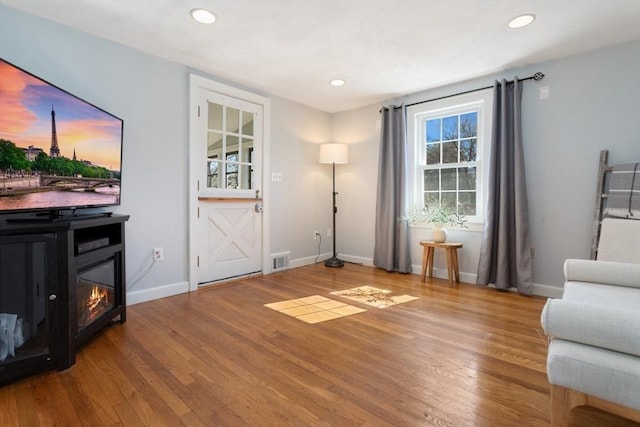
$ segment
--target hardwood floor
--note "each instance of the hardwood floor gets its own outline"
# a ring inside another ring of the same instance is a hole
[[[350,264],[341,269],[329,269],[319,264],[128,307],[127,323],[109,328],[81,348],[72,369],[32,377],[0,388],[0,426],[88,425],[93,426],[258,426],[281,425],[308,426],[546,426],[549,422],[549,387],[545,372],[546,340],[538,320],[545,299],[462,284],[450,289],[442,279],[421,284],[418,275],[402,275]],[[264,304],[316,294],[363,308],[368,311],[312,325],[267,308]],[[417,300],[385,308],[375,308],[337,297],[329,292],[367,285],[392,291],[392,295],[413,295]],[[630,426],[634,423],[594,410],[583,408],[574,412],[575,426]]]

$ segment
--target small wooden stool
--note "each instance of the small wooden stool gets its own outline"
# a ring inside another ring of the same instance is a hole
[[[457,249],[463,247],[463,243],[449,242],[439,243],[432,241],[420,241],[420,244],[423,248],[421,282],[425,282],[427,267],[429,271],[429,278],[433,277],[433,269],[435,248],[442,248],[446,249],[447,265],[449,284],[451,288],[454,284],[453,280],[455,275],[455,282],[459,283],[459,267],[458,262]]]

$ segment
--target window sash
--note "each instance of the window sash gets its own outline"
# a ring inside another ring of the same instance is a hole
[[[428,167],[423,165],[421,168],[423,178],[422,197],[420,201],[427,206],[442,206],[443,204],[451,210],[464,215],[467,219],[479,217],[480,213],[479,211],[480,177],[479,170],[480,166],[480,162],[466,162],[443,166],[441,165]],[[462,176],[461,169],[467,169],[470,174],[472,169],[474,178],[472,188],[467,188],[461,181]],[[437,188],[433,187],[427,188],[426,183],[427,179],[424,173],[428,171],[433,171],[438,172],[437,184]],[[441,171],[453,171],[455,179],[454,186],[444,185],[445,181]],[[451,194],[453,197],[453,204],[451,201]],[[475,213],[471,213],[472,208]],[[449,195],[444,198],[443,195]]]

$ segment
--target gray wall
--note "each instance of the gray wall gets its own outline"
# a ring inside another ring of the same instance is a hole
[[[495,79],[526,77],[540,70],[547,75],[542,82],[525,81],[523,96],[523,123],[531,228],[531,243],[537,252],[533,262],[533,279],[539,294],[558,294],[547,286],[562,287],[562,266],[565,258],[588,258],[590,254],[592,221],[594,216],[596,182],[600,149],[609,149],[610,164],[640,161],[640,140],[637,123],[640,117],[640,40],[627,44],[497,74],[388,101],[393,104],[410,103],[491,85]],[[371,216],[375,208],[376,164],[380,133],[376,128],[379,105],[336,114],[332,117],[333,133],[338,141],[353,144],[356,158],[349,167],[341,189],[343,193],[366,195],[365,200],[346,198],[341,223],[353,225],[343,243],[346,253],[370,260],[373,254],[373,224]],[[466,244],[460,255],[462,279],[475,280],[481,234],[476,231],[453,231],[453,238]],[[430,230],[413,228],[413,265],[419,267],[421,253],[417,240],[430,237]],[[549,86],[550,97],[541,101],[538,92],[541,86]],[[444,267],[443,260],[436,259],[436,266]]]
[[[520,74],[532,73],[539,69],[548,76],[540,84],[525,84],[527,101],[523,103],[523,122],[531,225],[532,245],[537,249],[534,264],[534,281],[545,284],[562,285],[562,264],[566,258],[589,258],[595,205],[599,152],[604,149],[609,150],[609,163],[614,164],[640,161],[640,136],[638,130],[640,115],[640,40],[632,43],[543,64],[523,70]],[[538,85],[547,85],[550,89],[550,99],[539,101],[537,90]]]
[[[158,284],[185,282],[186,274],[187,234],[185,230],[187,210],[185,191],[187,182],[187,73],[184,67],[148,56],[107,41],[97,39],[59,25],[0,6],[0,56],[38,76],[108,111],[124,120],[123,180],[121,206],[109,210],[132,215],[126,227],[127,251],[127,273],[129,290],[139,290]],[[154,265],[143,280],[133,284],[132,280],[141,275],[151,266],[151,252],[153,247],[164,247],[165,261]]]
[[[330,166],[318,164],[319,144],[330,141],[330,116],[325,113],[287,101],[277,97],[272,97],[273,120],[272,125],[271,170],[282,174],[282,182],[271,182],[270,189],[271,193],[270,198],[272,213],[270,218],[271,242],[271,253],[291,252],[292,266],[313,262],[318,252],[318,241],[313,239],[313,234],[316,229],[323,234],[321,253],[327,253],[330,249],[329,243],[324,234],[331,221],[331,201]]]

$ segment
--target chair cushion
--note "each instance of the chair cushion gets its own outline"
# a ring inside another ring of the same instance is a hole
[[[576,259],[567,259],[564,264],[564,273],[566,281],[576,281],[610,285],[625,286],[640,288],[640,264],[608,261],[600,261]]]
[[[640,288],[599,284],[598,283],[578,282],[569,281],[565,283],[562,300],[565,300],[617,307],[625,309],[636,310],[640,309]]]
[[[633,310],[620,308],[616,306],[606,306],[574,301],[555,299],[549,299],[542,312],[541,323],[547,335],[553,337],[631,354],[640,357],[640,308]]]
[[[636,356],[563,340],[558,338],[552,340],[549,346],[547,361],[547,374],[551,384],[562,386],[628,407],[640,410],[640,360]]]

